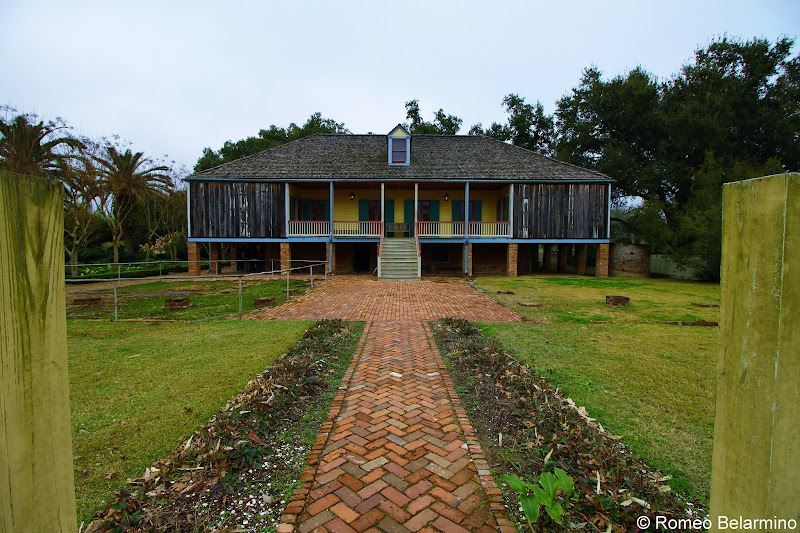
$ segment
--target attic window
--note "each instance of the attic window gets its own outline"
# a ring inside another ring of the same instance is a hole
[[[392,163],[405,163],[407,160],[407,139],[403,138],[396,138],[392,140]]]
[[[411,138],[410,134],[403,125],[399,124],[387,135],[388,145],[388,165],[401,165],[406,166],[410,165]]]

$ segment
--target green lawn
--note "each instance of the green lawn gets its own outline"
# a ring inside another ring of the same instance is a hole
[[[225,320],[199,324],[169,323],[120,323],[68,321],[68,349],[73,448],[75,457],[75,478],[79,520],[84,521],[131,477],[141,476],[145,468],[155,460],[166,456],[214,414],[255,375],[261,372],[300,337],[311,322]]]
[[[719,302],[719,285],[669,280],[562,276],[550,277],[537,276],[514,278],[479,278],[477,282],[483,290],[530,321],[547,323],[484,324],[482,328],[571,397],[609,430],[624,437],[623,441],[650,464],[674,475],[672,486],[707,505],[709,496],[716,380],[718,328],[663,325],[662,321],[718,320],[718,309],[692,306],[693,302]],[[629,308],[610,308],[605,305],[605,295],[620,295],[632,298]],[[539,302],[540,307],[520,307],[521,302]],[[496,294],[497,290],[514,291],[514,295]]]

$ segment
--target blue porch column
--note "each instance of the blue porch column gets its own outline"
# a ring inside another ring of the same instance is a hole
[[[330,204],[329,213],[330,213],[329,220],[329,248],[330,252],[328,255],[328,273],[333,273],[333,248],[334,226],[334,185],[332,181],[329,184],[329,206]]]

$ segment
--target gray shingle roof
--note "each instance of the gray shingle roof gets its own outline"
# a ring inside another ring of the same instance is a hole
[[[403,180],[539,180],[570,181],[576,180],[611,181],[606,175],[540,155],[528,150],[482,136],[463,136],[415,135],[411,136],[411,164],[407,166],[389,166],[387,160],[387,136],[380,135],[317,134],[193,174],[186,179],[240,180],[254,179],[265,180]]]

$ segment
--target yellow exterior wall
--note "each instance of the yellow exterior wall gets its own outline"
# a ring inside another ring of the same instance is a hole
[[[359,200],[366,199],[380,200],[381,195],[379,189],[366,189],[350,188],[334,184],[334,219],[338,221],[357,221],[359,217]],[[419,190],[418,200],[438,199],[440,203],[440,221],[452,221],[452,200],[464,200],[464,190],[461,186],[458,190],[447,189],[435,190]],[[503,186],[499,189],[494,191],[470,191],[470,200],[480,200],[482,204],[482,221],[497,221],[497,199],[509,196],[509,190],[507,186]],[[386,189],[385,198],[394,200],[394,221],[386,220],[386,222],[404,223],[405,199],[414,199],[413,183],[408,190]],[[304,199],[329,199],[329,188],[323,188],[305,189],[290,185],[290,195]],[[349,196],[351,192],[355,194],[354,200],[350,200]],[[443,200],[446,192],[449,196],[448,201]]]

